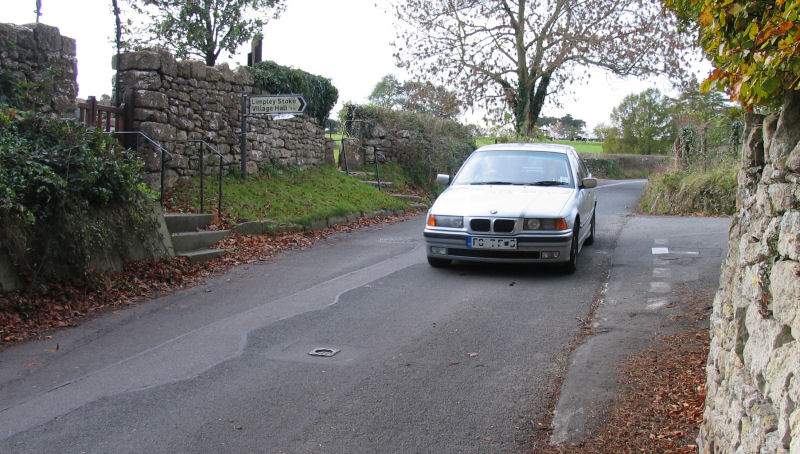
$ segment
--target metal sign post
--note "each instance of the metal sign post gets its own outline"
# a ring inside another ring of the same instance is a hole
[[[247,117],[257,115],[269,115],[273,116],[284,115],[294,115],[303,113],[307,105],[306,99],[301,94],[277,95],[248,95],[242,92],[242,99],[241,152],[241,163],[242,179],[246,179],[247,173],[247,144],[246,140],[247,128]]]
[[[247,176],[247,140],[246,136],[247,132],[247,94],[242,92],[241,109],[241,140],[240,144],[241,156],[241,171],[242,179],[245,180]]]

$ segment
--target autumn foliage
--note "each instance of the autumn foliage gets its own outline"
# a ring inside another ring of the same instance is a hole
[[[797,89],[800,81],[800,0],[664,0],[666,6],[680,17],[698,28],[699,39],[707,56],[715,67],[704,83],[703,88],[725,90],[745,107],[751,110],[755,105],[776,106],[781,104],[786,92]]]

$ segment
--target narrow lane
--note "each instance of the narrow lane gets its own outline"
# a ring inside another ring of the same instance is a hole
[[[203,285],[167,296],[60,333],[48,341],[30,343],[0,352],[0,452],[304,452],[389,451],[464,452],[511,451],[531,417],[528,410],[563,370],[564,353],[605,282],[615,240],[640,194],[644,181],[616,182],[600,190],[597,242],[583,251],[578,274],[567,276],[542,267],[496,266],[461,264],[441,270],[428,267],[421,246],[422,216],[407,222],[330,238],[310,250],[287,254],[270,263],[240,267]],[[332,358],[311,357],[307,353],[318,346],[342,349]],[[57,354],[46,352],[55,344],[61,345]]]

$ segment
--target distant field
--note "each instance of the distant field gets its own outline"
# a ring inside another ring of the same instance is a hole
[[[558,140],[556,141],[541,141],[544,143],[556,143],[570,145],[574,147],[579,153],[602,153],[602,142],[597,141],[591,142]],[[476,142],[477,146],[481,146],[489,144],[493,144],[495,139],[492,137],[477,137]]]

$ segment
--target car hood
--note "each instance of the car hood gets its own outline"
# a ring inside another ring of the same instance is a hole
[[[532,216],[553,217],[562,216],[562,210],[573,195],[574,189],[570,188],[514,185],[459,185],[450,187],[437,198],[431,210],[434,214],[451,215],[509,217]]]

